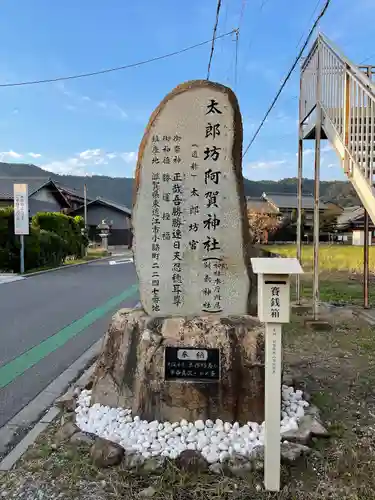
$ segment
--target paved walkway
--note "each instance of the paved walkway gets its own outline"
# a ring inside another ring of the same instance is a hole
[[[365,321],[371,325],[375,325],[375,309],[359,309],[355,311],[355,314],[360,317],[360,318],[365,320]]]
[[[10,273],[0,273],[0,285],[3,284],[10,283],[15,281],[24,280],[25,278],[25,277]]]

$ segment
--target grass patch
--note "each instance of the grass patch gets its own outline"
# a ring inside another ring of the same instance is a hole
[[[324,422],[333,436],[328,440],[319,440],[314,446],[316,453],[292,467],[282,467],[282,490],[277,494],[263,492],[263,474],[254,473],[245,478],[232,478],[202,474],[198,476],[182,473],[171,461],[159,475],[137,475],[124,470],[121,466],[107,469],[99,469],[91,465],[88,449],[75,450],[71,445],[64,444],[55,449],[53,442],[55,429],[51,426],[22,459],[15,470],[0,476],[0,483],[10,499],[14,493],[21,498],[37,498],[38,491],[43,492],[45,498],[56,498],[59,493],[64,493],[60,498],[80,500],[138,499],[140,491],[150,486],[155,489],[154,500],[316,500],[320,499],[343,500],[369,500],[375,498],[375,442],[374,438],[375,394],[375,329],[361,323],[358,319],[341,321],[338,315],[332,333],[313,331],[304,327],[304,317],[293,317],[292,322],[284,327],[284,368],[287,375],[299,381],[312,396],[312,401],[321,409]],[[25,490],[29,494],[20,496]]]
[[[321,301],[339,304],[363,305],[363,251],[362,247],[358,247],[339,245],[321,245],[319,251],[319,292]],[[303,298],[308,299],[312,299],[313,295],[313,279],[312,275],[313,265],[313,247],[305,245],[302,248],[302,264],[305,274],[301,276],[301,293]],[[269,245],[264,248],[283,257],[296,257],[296,245],[281,245],[279,246]],[[369,263],[370,273],[370,285],[375,282],[375,247],[370,247],[370,259]],[[375,306],[375,286],[369,286],[369,302],[370,306]],[[295,299],[295,286],[291,286],[292,299]]]
[[[354,246],[321,244],[319,250],[319,266],[321,271],[342,271],[344,270],[355,273],[363,273],[363,248]],[[296,257],[296,245],[269,245],[262,247],[266,250],[280,255],[284,257]],[[305,271],[310,271],[313,267],[313,245],[302,245],[302,265]],[[375,247],[369,247],[369,268],[372,273],[375,273]]]
[[[48,270],[57,269],[67,265],[75,265],[80,264],[101,258],[111,255],[108,251],[103,250],[97,251],[99,250],[93,250],[89,249],[86,256],[80,259],[66,259],[62,266],[55,267],[53,266],[46,266],[28,270],[24,273],[25,275],[37,272]]]
[[[331,272],[323,271],[319,277],[319,288],[320,300],[324,302],[334,303],[338,305],[342,304],[359,305],[363,305],[363,281],[362,276],[355,274],[350,275],[346,272]],[[307,273],[301,276],[301,296],[307,299],[312,299],[313,295],[313,279],[311,273]],[[375,305],[375,287],[369,286],[369,305]],[[292,298],[294,299],[296,292],[294,285],[291,289]],[[372,276],[370,283],[375,280]]]

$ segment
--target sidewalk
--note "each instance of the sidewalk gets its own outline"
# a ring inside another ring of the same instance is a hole
[[[11,273],[0,273],[0,284],[3,284],[21,280],[26,279],[22,276],[18,276],[17,274]]]

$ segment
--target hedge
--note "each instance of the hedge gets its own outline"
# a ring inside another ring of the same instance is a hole
[[[87,245],[87,241],[82,234],[82,230],[84,226],[83,218],[78,216],[76,217],[71,217],[61,213],[41,212],[32,217],[32,225],[39,228],[39,229],[54,233],[61,237],[63,241],[63,248],[64,258],[70,256],[76,258],[83,257],[82,251]]]
[[[70,217],[63,214],[53,213],[38,213],[33,217],[29,235],[25,236],[25,271],[42,267],[53,267],[61,265],[68,256],[78,258],[82,256],[88,243],[87,238],[83,235],[81,230],[84,226],[82,217]],[[13,207],[0,208],[0,271],[9,271],[20,272],[20,244],[19,237],[14,235],[14,218]]]

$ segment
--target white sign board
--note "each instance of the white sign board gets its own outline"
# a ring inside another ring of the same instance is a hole
[[[258,275],[258,283],[259,305],[258,316],[261,321],[267,323],[288,323],[290,320],[290,289],[289,278],[288,276],[272,275]]]
[[[258,274],[258,315],[260,320],[265,323],[265,446],[264,481],[266,490],[273,491],[280,491],[280,426],[281,392],[282,329],[282,324],[290,321],[290,274],[301,274],[303,271],[297,259],[291,258],[252,258],[251,261],[254,273]]]
[[[28,192],[28,184],[14,184],[14,231],[16,235],[29,235],[29,225]]]

